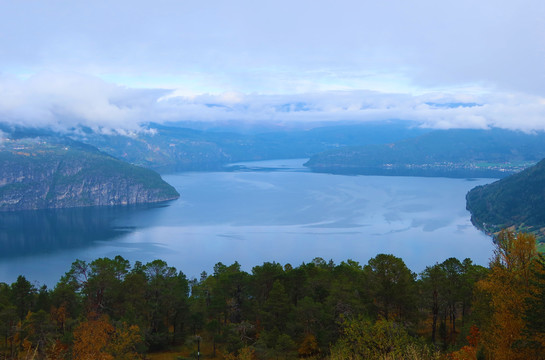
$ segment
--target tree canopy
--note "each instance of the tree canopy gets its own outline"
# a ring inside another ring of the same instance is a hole
[[[448,353],[454,359],[492,358],[497,359],[541,359],[545,349],[544,309],[545,305],[545,258],[536,253],[534,235],[504,231],[496,238],[496,250],[488,268],[476,265],[469,259],[450,258],[427,267],[418,275],[409,270],[402,259],[389,254],[379,254],[362,265],[356,261],[346,260],[339,264],[319,258],[297,266],[267,262],[246,273],[238,262],[228,265],[216,263],[211,275],[204,273],[197,279],[187,279],[184,274],[161,260],[133,264],[121,257],[97,259],[91,262],[76,260],[53,289],[38,287],[21,275],[13,284],[0,283],[0,353],[6,359],[16,359],[32,354],[34,359],[137,359],[151,353],[177,349],[188,358],[196,355],[197,344],[206,357],[236,359],[318,358],[343,359],[435,359]]]

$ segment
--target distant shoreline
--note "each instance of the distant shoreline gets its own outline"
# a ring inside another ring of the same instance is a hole
[[[407,167],[407,165],[386,168],[384,167],[354,167],[342,166],[338,167],[330,166],[309,166],[310,171],[318,173],[325,173],[341,175],[362,175],[385,176],[402,176],[425,177],[467,178],[489,178],[498,179],[503,178],[516,172],[510,172],[498,170],[446,167]]]

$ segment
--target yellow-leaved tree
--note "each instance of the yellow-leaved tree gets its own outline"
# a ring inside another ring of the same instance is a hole
[[[122,360],[137,359],[141,357],[136,351],[136,346],[141,340],[140,329],[135,325],[130,326],[125,323],[121,323],[117,328],[111,324],[109,319],[105,314],[99,317],[95,314],[92,314],[87,321],[81,323],[74,331],[74,337],[73,358],[77,360],[108,360],[117,359]]]
[[[535,260],[537,255],[536,244],[536,239],[534,235],[525,233],[517,233],[507,230],[502,230],[496,238],[496,248],[490,264],[490,272],[488,276],[477,283],[477,288],[481,293],[480,298],[488,302],[487,307],[488,314],[481,330],[481,340],[488,357],[497,360],[523,360],[533,358],[524,344],[524,331],[525,325],[524,315],[527,306],[525,300],[531,294],[532,280],[532,264]]]
[[[73,358],[76,360],[89,360],[93,359],[98,360],[112,360],[113,356],[106,351],[110,338],[114,331],[114,327],[111,325],[107,316],[104,315],[95,319],[90,319],[80,324],[74,331],[74,337]]]

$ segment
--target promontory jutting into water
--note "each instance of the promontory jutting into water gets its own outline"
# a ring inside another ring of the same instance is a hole
[[[198,277],[201,271],[210,272],[217,261],[229,264],[238,261],[246,271],[266,261],[274,261],[298,265],[318,257],[337,262],[350,259],[364,263],[379,253],[390,253],[402,258],[413,271],[422,271],[424,267],[454,256],[460,259],[469,257],[479,264],[486,265],[492,253],[492,240],[472,226],[469,213],[465,208],[465,194],[473,187],[494,181],[490,179],[466,179],[333,175],[308,172],[302,165],[305,159],[239,163],[226,172],[195,172],[164,176],[165,180],[174,186],[182,196],[179,200],[160,205],[123,208],[89,208],[5,213],[1,214],[0,243],[0,277],[6,282],[13,282],[20,273],[38,282],[54,285],[76,259],[90,260],[120,255],[132,261],[162,259],[191,277]]]

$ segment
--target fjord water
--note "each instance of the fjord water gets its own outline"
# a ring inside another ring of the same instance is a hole
[[[413,271],[420,272],[427,266],[451,257],[462,259],[468,257],[478,264],[486,265],[492,253],[492,240],[473,227],[465,205],[465,194],[475,186],[488,183],[493,179],[466,179],[366,176],[348,176],[311,173],[302,166],[304,159],[237,164],[226,172],[202,172],[182,173],[162,177],[180,192],[181,199],[164,204],[130,207],[69,209],[7,213],[0,214],[0,282],[12,282],[21,274],[40,284],[54,285],[76,259],[89,260],[120,255],[132,261],[146,262],[161,258],[190,277],[198,277],[202,270],[211,273],[215,262],[230,264],[237,260],[247,272],[266,261],[274,261],[295,266],[318,257],[337,262],[350,259],[364,263],[379,253],[390,253],[402,258]]]

